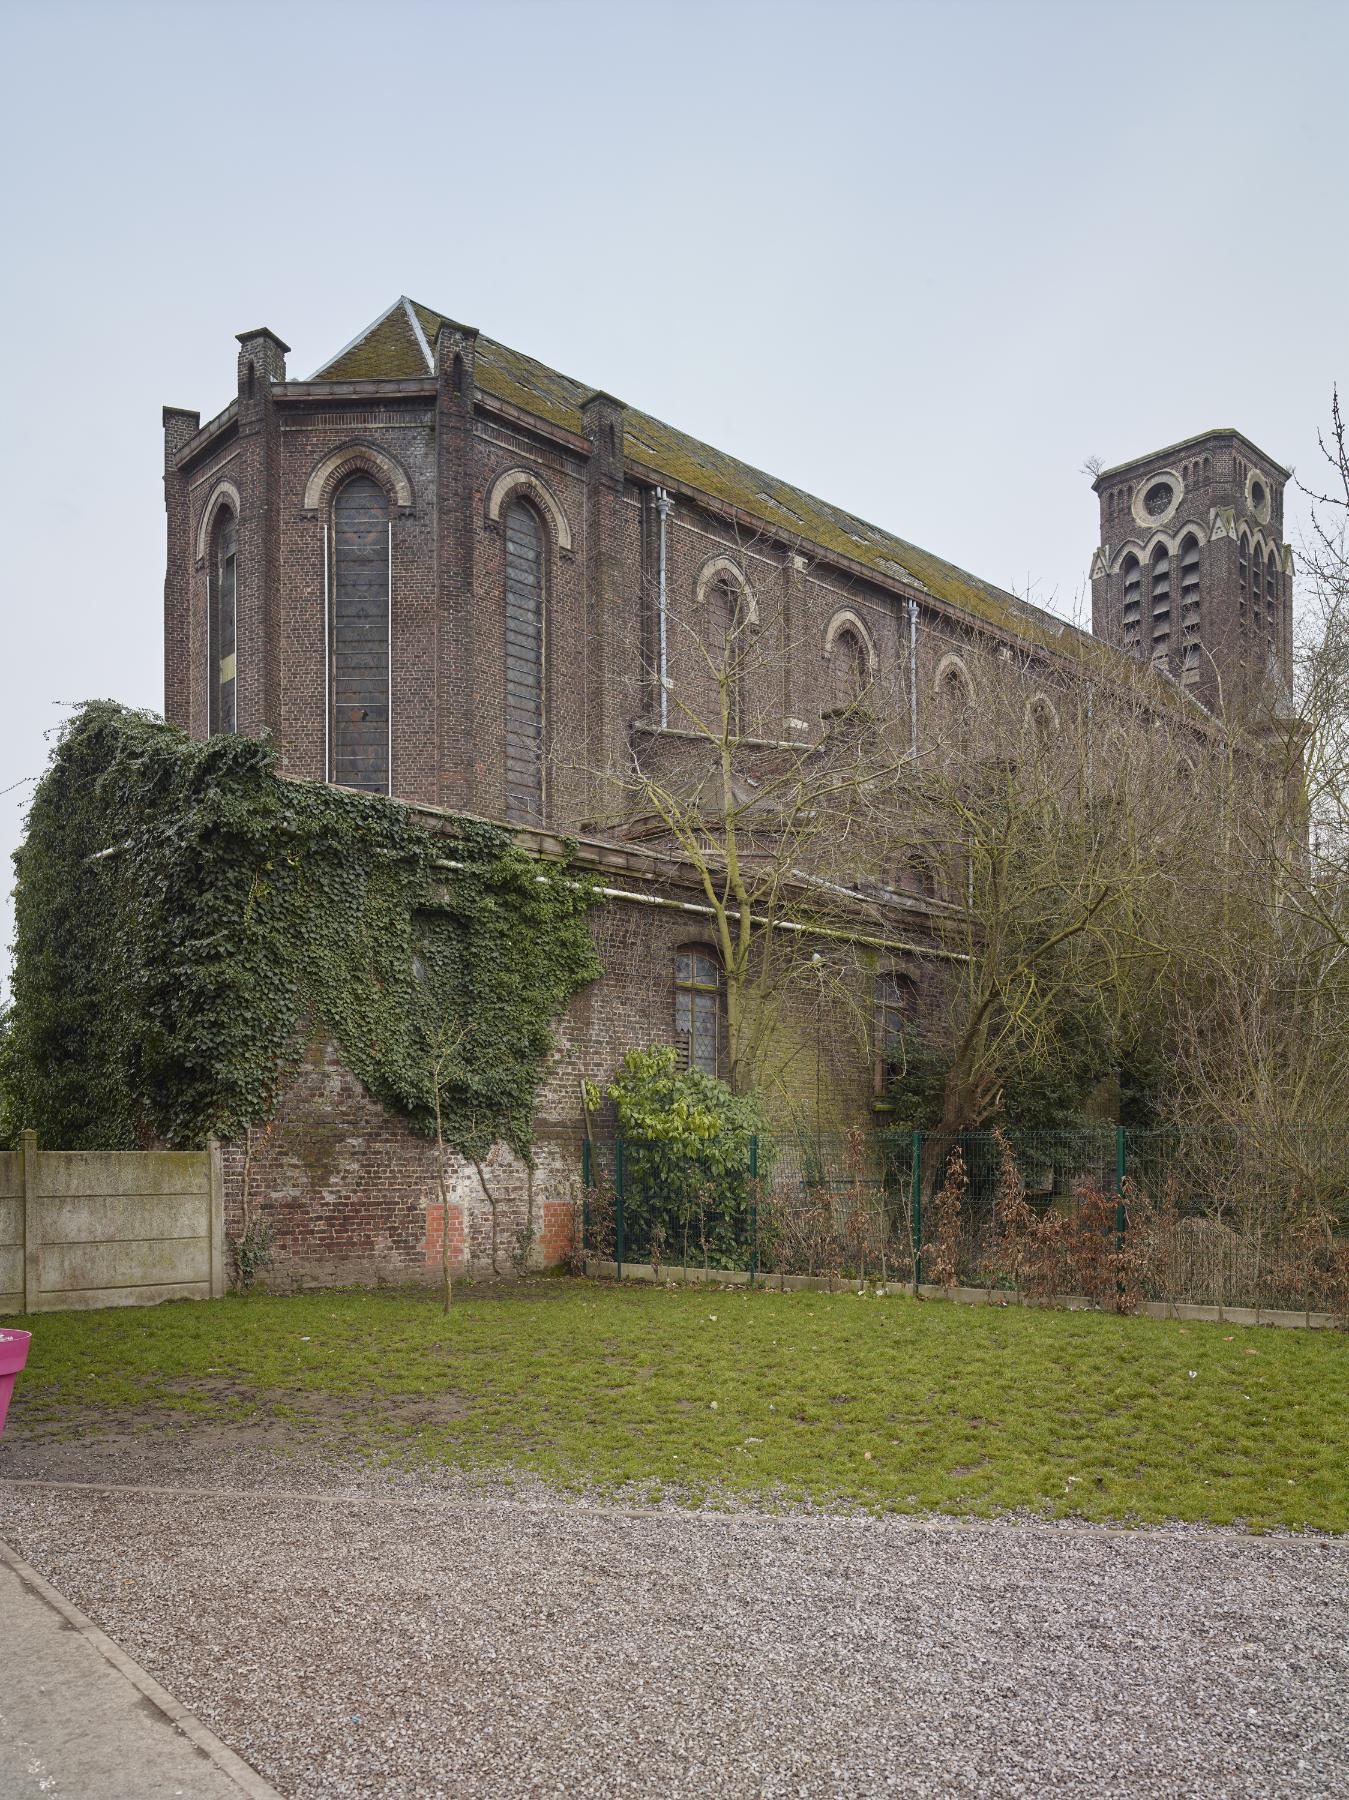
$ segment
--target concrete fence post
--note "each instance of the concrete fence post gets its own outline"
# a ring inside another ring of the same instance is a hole
[[[21,1173],[23,1193],[22,1223],[24,1268],[24,1312],[38,1311],[40,1299],[40,1260],[41,1234],[38,1207],[38,1142],[35,1130],[27,1129],[20,1134]]]
[[[214,1136],[208,1140],[209,1251],[210,1293],[211,1298],[220,1298],[225,1294],[227,1281],[224,1235],[224,1198],[222,1153],[220,1143]]]

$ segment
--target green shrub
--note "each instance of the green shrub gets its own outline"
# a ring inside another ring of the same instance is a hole
[[[678,1067],[676,1051],[670,1046],[628,1052],[605,1091],[615,1107],[623,1149],[623,1204],[625,1252],[629,1259],[746,1268],[752,1248],[755,1188],[751,1176],[751,1142],[763,1132],[765,1120],[755,1097],[738,1097],[716,1077]]]

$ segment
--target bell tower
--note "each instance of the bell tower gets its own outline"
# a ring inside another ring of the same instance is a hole
[[[1238,431],[1221,428],[1101,471],[1092,484],[1100,503],[1100,545],[1092,561],[1093,633],[1170,675],[1211,711],[1288,694],[1291,682],[1292,559],[1283,537],[1283,492],[1289,473]]]

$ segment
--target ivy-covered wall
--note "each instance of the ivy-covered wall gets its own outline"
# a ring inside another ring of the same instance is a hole
[[[150,715],[95,701],[70,721],[35,796],[17,866],[14,997],[1,1058],[10,1121],[35,1125],[47,1143],[71,1147],[191,1146],[265,1122],[310,1042],[328,1040],[373,1097],[431,1135],[438,1084],[445,1141],[466,1156],[481,1156],[497,1141],[528,1157],[536,1097],[554,1044],[553,1023],[575,993],[601,973],[587,918],[597,897],[582,873],[526,857],[502,828],[467,819],[433,835],[400,803],[278,777],[267,740],[229,736],[197,741]]]

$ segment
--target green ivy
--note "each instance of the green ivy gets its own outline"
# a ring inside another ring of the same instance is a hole
[[[10,1117],[65,1147],[190,1146],[214,1134],[228,1139],[271,1117],[279,1090],[312,1041],[329,1039],[371,1094],[430,1135],[438,1067],[445,1140],[465,1154],[481,1155],[499,1139],[528,1156],[536,1096],[555,1046],[552,1024],[573,995],[600,972],[588,924],[595,889],[575,870],[540,864],[516,848],[508,831],[485,822],[455,818],[447,835],[432,834],[400,803],[278,776],[270,741],[230,735],[195,741],[157,718],[107,702],[91,702],[72,718],[36,791],[16,868],[16,949],[11,1014],[1,1055]]]

